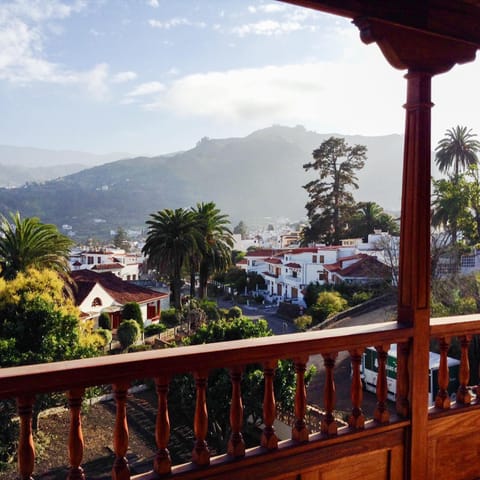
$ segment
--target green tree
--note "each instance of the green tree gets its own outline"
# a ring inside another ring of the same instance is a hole
[[[112,327],[111,322],[110,316],[105,312],[101,312],[99,316],[98,322],[99,328],[105,329],[110,331]]]
[[[246,237],[247,239],[248,232],[248,228],[244,221],[242,220],[234,227],[233,232],[235,234],[239,234],[241,235],[241,239],[244,240]]]
[[[127,233],[124,228],[120,227],[118,227],[116,232],[113,238],[113,243],[115,247],[123,249],[127,252],[130,250],[130,246]]]
[[[175,210],[166,209],[150,215],[151,219],[147,221],[148,231],[147,239],[142,251],[148,258],[149,265],[156,267],[159,272],[163,272],[169,277],[173,300],[175,308],[181,309],[182,269],[191,254],[199,249],[203,240],[198,231],[193,212],[180,208]]]
[[[137,302],[129,302],[123,305],[121,315],[123,320],[129,320],[133,319],[137,322],[142,332],[144,327],[143,320],[141,311],[140,306]]]
[[[56,271],[63,279],[67,279],[70,271],[69,262],[70,249],[74,243],[69,238],[59,233],[55,225],[41,223],[38,218],[22,218],[18,212],[10,215],[10,220],[1,215],[0,236],[0,276],[9,280],[14,278],[20,272],[24,272],[30,267],[41,269],[47,268]]]
[[[123,350],[125,350],[132,345],[139,339],[140,335],[140,328],[137,321],[132,319],[122,320],[117,330],[117,338],[121,345]]]
[[[307,313],[312,316],[314,323],[321,323],[329,317],[346,309],[348,304],[339,292],[333,291],[325,291],[318,294],[316,303],[308,309]]]
[[[209,279],[214,273],[224,271],[231,265],[231,255],[233,244],[232,234],[228,226],[229,224],[228,215],[222,214],[214,202],[202,203],[197,204],[196,208],[192,209],[195,220],[195,227],[203,239],[203,241],[200,245],[199,284],[199,297],[204,298],[207,292],[207,284]]]
[[[355,211],[348,223],[349,223],[349,235],[353,237],[361,237],[364,241],[368,241],[368,235],[372,233],[375,229],[388,232],[394,235],[399,233],[398,225],[393,217],[385,212],[384,211],[381,206],[374,202],[360,202],[356,204]]]
[[[435,161],[441,173],[450,173],[453,169],[453,180],[457,179],[461,171],[465,170],[472,166],[477,165],[478,161],[477,153],[480,149],[480,142],[475,139],[476,135],[471,130],[464,126],[458,126],[447,130],[444,138],[440,140],[435,150]]]
[[[366,147],[361,145],[349,146],[343,138],[331,137],[321,144],[318,149],[313,151],[313,161],[302,165],[306,171],[313,170],[318,172],[319,178],[311,181],[304,186],[310,198],[306,205],[307,213],[311,227],[305,230],[304,234],[319,234],[321,239],[329,243],[338,244],[346,226],[346,220],[350,216],[354,203],[353,196],[350,190],[358,188],[356,172],[364,166],[366,158]],[[306,241],[314,241],[320,238],[305,238]]]

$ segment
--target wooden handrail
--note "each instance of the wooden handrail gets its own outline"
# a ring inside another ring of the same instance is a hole
[[[292,359],[320,352],[339,352],[374,344],[393,343],[407,341],[411,337],[412,329],[403,327],[394,322],[383,323],[277,336],[200,345],[93,358],[0,369],[0,398],[9,398],[27,394],[69,390],[75,388],[122,382],[129,382],[135,379],[148,377],[169,376],[182,373],[190,373],[199,367],[206,371],[216,368],[230,368],[241,365],[263,363],[273,358]]]

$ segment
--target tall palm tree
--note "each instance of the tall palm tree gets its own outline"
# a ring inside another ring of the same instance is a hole
[[[223,271],[231,265],[231,253],[233,246],[233,238],[231,230],[228,228],[229,222],[228,215],[222,214],[213,201],[206,203],[202,202],[197,204],[196,208],[192,208],[196,223],[196,227],[204,240],[201,245],[199,271],[199,297],[204,298],[206,294],[207,284],[209,278],[214,272]]]
[[[147,238],[142,252],[149,257],[149,264],[158,268],[169,276],[174,304],[175,308],[181,308],[182,269],[192,252],[197,250],[202,239],[195,227],[195,219],[192,211],[179,208],[175,210],[166,209],[150,215],[151,219],[146,222],[149,227]]]
[[[1,268],[0,275],[8,280],[15,278],[18,273],[26,271],[30,266],[39,269],[47,268],[56,271],[64,280],[68,279],[70,270],[69,263],[70,249],[73,245],[73,241],[60,233],[55,225],[41,223],[38,218],[21,218],[20,213],[10,214],[10,220],[4,216],[0,216],[0,264]]]
[[[478,163],[477,153],[480,149],[480,142],[474,138],[476,134],[472,133],[471,129],[467,130],[466,126],[458,126],[447,130],[444,138],[440,140],[435,150],[435,161],[441,173],[447,173],[453,168],[453,177],[456,181],[460,172]]]

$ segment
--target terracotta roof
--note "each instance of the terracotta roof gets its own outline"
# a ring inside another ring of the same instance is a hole
[[[256,249],[258,250],[254,250],[247,252],[246,257],[271,257],[277,255],[281,255],[289,250],[285,249]]]
[[[248,260],[245,258],[244,258],[240,260],[235,264],[240,265],[244,265],[248,264]]]
[[[384,264],[376,259],[376,257],[365,255],[366,256],[357,262],[337,272],[341,277],[360,278],[388,278],[391,274],[390,269]]]
[[[73,266],[80,266],[83,264],[77,260],[77,262],[76,260],[73,264]]]
[[[300,269],[303,267],[299,264],[294,262],[289,262],[291,263],[288,263],[284,266],[294,269]]]
[[[97,264],[92,267],[92,270],[107,270],[122,269],[124,266],[122,264],[118,263],[107,263],[105,264]]]
[[[282,264],[282,260],[279,258],[275,258],[272,257],[270,258],[265,259],[266,264],[267,263],[274,264]]]
[[[356,259],[360,259],[365,257],[369,255],[365,254],[356,254],[349,256],[340,258],[339,261],[341,263],[345,261],[348,261]]]
[[[334,272],[340,270],[341,270],[342,266],[340,262],[335,262],[337,263],[328,264],[324,264],[323,267],[324,269],[329,271],[330,272]]]
[[[80,305],[96,284],[101,285],[106,292],[117,302],[122,305],[129,302],[143,303],[157,299],[168,297],[167,293],[158,292],[123,281],[111,272],[101,273],[97,273],[91,270],[86,269],[71,272],[72,279],[76,282],[78,289],[74,292],[77,305]]]

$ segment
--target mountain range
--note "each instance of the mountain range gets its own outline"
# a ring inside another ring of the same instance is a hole
[[[15,188],[0,188],[0,212],[19,211],[26,216],[38,216],[42,221],[62,225],[69,224],[78,238],[103,237],[120,226],[129,229],[142,229],[150,213],[166,208],[190,207],[201,201],[214,201],[221,210],[229,215],[233,224],[243,219],[247,224],[262,222],[266,218],[286,217],[296,221],[305,216],[306,191],[301,187],[316,176],[313,171],[305,172],[302,166],[311,160],[313,150],[331,136],[342,136],[349,145],[360,144],[367,146],[367,160],[363,169],[358,173],[359,189],[353,193],[357,201],[375,201],[389,211],[399,211],[400,202],[403,136],[394,134],[385,136],[349,136],[337,134],[320,134],[301,127],[272,126],[252,133],[246,137],[221,139],[202,138],[191,150],[153,157],[139,157],[103,162],[99,156],[78,153],[76,162],[65,151],[50,155],[42,150],[43,161],[34,154],[40,150],[32,149],[21,153],[28,162],[17,161],[8,163],[5,159],[5,147],[0,147],[0,165],[21,167],[30,172],[32,177],[25,177],[22,185]],[[89,163],[90,167],[62,176],[53,171],[52,167],[75,168]],[[48,181],[34,175],[40,167],[56,176]]]

